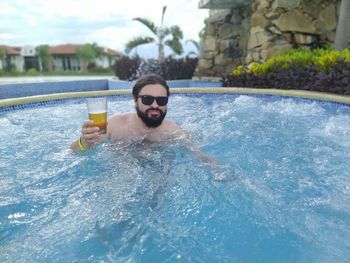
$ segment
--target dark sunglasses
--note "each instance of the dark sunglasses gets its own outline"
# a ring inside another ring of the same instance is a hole
[[[145,105],[151,105],[154,101],[155,99],[159,106],[164,106],[166,105],[168,101],[168,97],[162,96],[156,97],[148,95],[142,95],[138,97],[141,98],[141,102]]]

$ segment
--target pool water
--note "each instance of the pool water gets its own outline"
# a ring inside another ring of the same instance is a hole
[[[79,136],[81,123],[87,118],[85,101],[81,99],[70,100],[63,103],[0,113],[0,262],[302,262],[350,262],[350,162],[350,106],[307,100],[265,96],[260,97],[231,95],[173,95],[170,100],[167,118],[174,120],[191,133],[196,144],[206,153],[222,164],[209,166],[203,162],[180,142],[158,143],[137,142],[132,144],[118,143],[106,143],[84,153],[73,153],[68,149],[71,142]],[[109,113],[134,111],[131,97],[113,97],[108,100]],[[223,181],[216,180],[216,172],[227,175]]]

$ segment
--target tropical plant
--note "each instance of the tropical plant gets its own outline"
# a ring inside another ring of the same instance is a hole
[[[141,62],[138,69],[137,70],[137,78],[139,78],[144,75],[149,74],[156,74],[163,77],[165,79],[163,72],[164,59],[163,63],[156,59],[150,59],[146,60],[141,60]]]
[[[6,52],[5,48],[1,48],[0,46],[0,59],[2,59],[6,56]]]
[[[311,66],[316,68],[320,71],[327,72],[339,59],[350,63],[350,49],[345,49],[341,51],[333,50],[329,48],[324,48],[322,49],[316,49],[312,50],[302,49],[291,49],[281,54],[271,58],[266,61],[262,63],[252,63],[246,67],[240,65],[233,70],[231,74],[237,75],[241,75],[247,71],[256,74],[260,74],[275,71],[279,69],[283,69],[287,70],[292,67],[297,66],[302,67]]]
[[[40,45],[36,47],[36,50],[40,59],[39,61],[40,65],[40,69],[44,71],[48,71],[49,63],[50,59],[49,46],[47,45]]]
[[[94,49],[96,58],[101,58],[103,56],[104,52],[103,48],[98,46],[97,43],[93,43],[92,45],[91,43],[92,48]]]
[[[318,49],[316,50],[290,50],[284,54],[276,56],[261,64],[255,63],[246,68],[241,65],[236,68],[231,74],[223,76],[222,81],[223,85],[227,87],[245,87],[264,88],[287,89],[298,89],[314,91],[328,92],[332,93],[350,95],[350,49],[345,49],[341,51],[337,51],[329,49]]]
[[[152,59],[144,60],[137,56],[130,58],[126,56],[123,56],[116,61],[114,66],[115,70],[115,75],[121,80],[127,80],[132,81],[146,74],[154,73],[159,75],[168,80],[187,79],[192,79],[198,60],[198,58],[194,58],[188,57],[175,59],[170,56],[168,57],[161,63],[156,59]]]
[[[336,32],[335,45],[335,49],[338,50],[342,50],[348,47],[349,43],[350,33],[350,0],[342,0],[340,8],[340,13],[337,26]]]
[[[76,48],[76,51],[77,55],[81,61],[81,68],[83,72],[86,71],[87,71],[87,67],[89,63],[97,57],[96,52],[92,44],[86,44]]]
[[[156,26],[153,22],[145,18],[139,17],[132,19],[141,23],[145,26],[153,33],[153,37],[141,37],[143,36],[136,37],[129,41],[126,45],[125,52],[128,54],[132,50],[140,45],[152,43],[156,43],[158,47],[158,61],[163,62],[165,58],[164,47],[167,46],[176,54],[180,55],[184,51],[182,46],[181,41],[183,37],[183,33],[179,26],[175,25],[170,27],[165,27],[163,23],[164,19],[164,15],[166,10],[166,6],[164,6],[162,12],[161,22],[160,26]]]
[[[39,73],[36,69],[32,68],[30,68],[26,73],[27,76],[38,76],[39,74]]]
[[[192,39],[189,39],[188,41],[187,39],[185,43],[187,44],[188,43],[193,43],[191,44],[195,47],[196,51],[196,52],[191,51],[191,52],[188,53],[188,56],[193,55],[200,55],[201,53],[201,47],[200,43]]]
[[[204,28],[202,28],[202,29],[199,33],[200,44],[202,45],[205,40],[206,39],[208,35],[208,30],[209,20],[207,17],[204,21]]]
[[[114,65],[115,71],[115,75],[121,80],[135,80],[137,77],[137,71],[141,63],[141,61],[140,57],[136,56],[132,58],[130,58],[127,56],[123,56],[116,61]]]
[[[167,58],[166,58],[163,64],[163,77],[168,80],[175,80],[192,79],[195,70],[198,62],[198,58],[196,57],[193,58],[189,57],[174,59],[170,57],[169,57]]]
[[[5,56],[6,58],[6,49],[1,47],[0,48],[0,63],[2,67],[1,68],[5,67],[4,66],[4,61],[3,63]]]

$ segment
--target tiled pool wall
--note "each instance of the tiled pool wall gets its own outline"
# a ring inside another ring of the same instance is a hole
[[[39,95],[56,93],[75,92],[83,91],[108,90],[108,80],[102,80],[88,80],[66,81],[48,82],[26,83],[0,84],[0,99],[14,98]]]
[[[170,88],[192,88],[190,87],[197,88],[205,88],[222,87],[222,83],[219,81],[204,81],[184,80],[172,80],[167,82]],[[108,82],[108,86],[109,90],[115,90],[129,88],[133,87],[133,86],[135,82],[127,81],[121,81],[109,80]]]
[[[0,84],[0,99],[16,98],[21,97],[40,95],[57,93],[76,92],[92,91],[109,90],[128,89],[133,86],[134,82],[128,81],[123,81],[104,79],[100,79],[98,80],[80,80],[68,81],[46,82],[24,83],[20,83]],[[181,80],[174,81],[167,81],[169,87],[173,88],[184,87],[221,87],[222,83],[218,81],[203,81]]]

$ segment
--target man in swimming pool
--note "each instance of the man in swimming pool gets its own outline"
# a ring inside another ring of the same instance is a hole
[[[148,141],[153,142],[164,141],[174,139],[180,139],[183,145],[195,153],[204,163],[218,165],[219,163],[205,154],[189,140],[189,133],[184,130],[174,122],[164,119],[167,112],[167,106],[169,94],[169,87],[164,79],[157,75],[153,74],[149,74],[142,77],[137,81],[132,90],[133,99],[135,105],[136,113],[115,114],[108,118],[106,134],[101,134],[98,127],[93,126],[93,121],[89,120],[85,121],[81,130],[81,135],[79,139],[71,144],[72,151],[82,151],[90,148],[96,144],[107,140],[124,141],[128,142]],[[222,180],[224,177],[223,173],[218,173],[211,167],[217,180]]]
[[[89,120],[85,121],[82,127],[82,133],[79,139],[70,145],[73,151],[86,150],[98,143],[109,139],[119,141],[137,141],[141,140],[156,141],[161,141],[184,135],[184,130],[174,122],[170,121],[164,119],[167,112],[167,106],[169,94],[169,88],[166,82],[160,76],[153,74],[142,76],[133,87],[132,93],[135,105],[136,113],[116,114],[110,117],[107,122],[107,130],[106,134],[99,134],[99,128],[93,125],[93,121]]]

